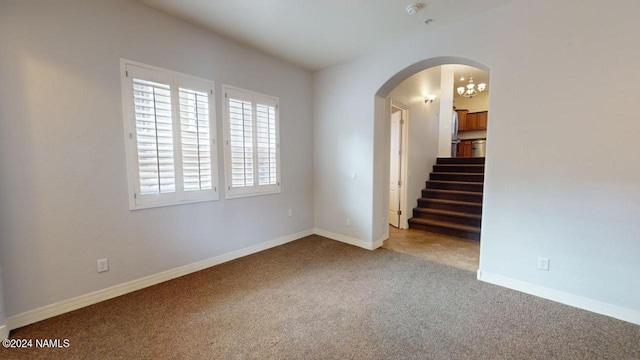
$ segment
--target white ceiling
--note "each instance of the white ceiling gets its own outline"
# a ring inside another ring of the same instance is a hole
[[[423,101],[426,95],[436,93],[440,87],[440,80],[434,83],[432,76],[434,70],[440,73],[440,67],[426,69],[411,76],[405,80],[398,86],[399,92],[394,91],[394,98],[404,102],[409,105],[415,102]],[[465,87],[468,83],[470,74],[473,74],[474,84],[485,83],[487,86],[486,94],[490,92],[489,72],[470,66],[458,64],[450,64],[446,66],[453,68],[454,76],[454,97],[459,97],[455,89],[461,86]],[[466,80],[459,80],[462,76]]]
[[[489,90],[490,85],[489,80],[489,73],[483,70],[474,67],[463,65],[449,65],[453,67],[454,73],[454,91],[459,87],[464,87],[468,84],[470,75],[473,75],[473,79],[475,84],[485,83],[487,86],[487,93]],[[464,80],[461,80],[461,77],[464,77]]]
[[[147,5],[204,27],[275,56],[289,61],[310,70],[318,70],[353,58],[401,39],[419,34],[507,3],[512,0],[429,0],[415,1],[422,4],[422,10],[410,17],[404,9],[415,2],[408,0],[196,0],[137,0]],[[429,26],[425,24],[426,19],[433,19]]]

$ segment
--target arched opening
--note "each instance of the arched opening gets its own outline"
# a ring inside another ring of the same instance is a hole
[[[469,85],[469,75],[488,83],[489,67],[474,60],[456,57],[439,57],[421,61],[398,72],[381,86],[375,96],[375,158],[376,170],[375,187],[383,200],[379,207],[385,210],[384,224],[389,232],[389,239],[384,246],[393,250],[399,250],[471,270],[476,270],[478,266],[480,228],[484,171],[484,154],[475,153],[471,160],[470,143],[485,145],[489,90],[483,92],[484,108],[473,107],[468,94],[459,95],[457,88]],[[407,151],[397,154],[393,151],[398,131],[394,128],[397,103],[406,104],[409,116],[403,122],[408,137],[400,141]],[[466,125],[466,113],[473,115],[473,127],[462,126],[461,134],[462,142],[458,145],[457,120],[452,121],[457,115],[462,116],[460,123]],[[399,162],[405,166],[401,172],[406,177],[399,179],[400,189],[395,189],[394,171]],[[394,202],[399,193],[405,200],[399,202],[398,219],[394,218]],[[458,169],[476,174],[442,174],[438,172],[458,171]],[[477,115],[484,115],[482,128],[477,126]],[[463,145],[469,145],[468,152],[456,154]],[[457,156],[469,158],[444,159]],[[401,230],[409,227],[420,230]],[[479,184],[463,184],[473,181]],[[439,176],[443,176],[442,181],[437,181]],[[400,155],[400,161],[393,156]]]
[[[481,63],[474,60],[460,57],[446,56],[448,57],[437,57],[423,60],[407,67],[394,75],[382,85],[376,94],[377,97],[386,98],[390,93],[394,89],[402,82],[411,76],[423,70],[433,67],[450,64],[455,64],[466,65],[481,69],[488,72],[490,71],[489,67]]]

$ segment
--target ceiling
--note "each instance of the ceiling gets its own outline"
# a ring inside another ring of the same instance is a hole
[[[474,15],[507,3],[512,0],[418,0],[422,7],[416,15],[407,15],[406,7],[414,3],[410,0],[199,0],[137,0],[142,3],[192,23],[200,25],[242,43],[311,70],[319,70],[351,59],[386,45]],[[424,22],[432,18],[429,26]]]
[[[426,96],[430,94],[438,94],[441,88],[440,77],[441,66],[430,68],[416,73],[403,81],[394,92],[394,98],[403,102],[407,105],[423,101]],[[490,91],[489,72],[483,70],[478,68],[460,64],[450,64],[445,65],[454,71],[454,81],[453,92],[454,98],[460,97],[456,91],[456,87],[465,87],[468,83],[470,74],[473,74],[474,82],[476,85],[480,83],[485,83],[487,87],[484,93],[488,94]],[[438,75],[435,79],[432,76],[434,69]],[[459,80],[462,76],[466,80]]]
[[[469,83],[469,79],[470,75],[473,75],[473,79],[475,84],[485,83],[488,86],[486,91],[488,94],[490,85],[489,80],[489,72],[474,67],[463,65],[448,65],[453,67],[454,75],[454,91],[459,87],[465,87]],[[464,80],[461,80],[461,77],[464,77]]]

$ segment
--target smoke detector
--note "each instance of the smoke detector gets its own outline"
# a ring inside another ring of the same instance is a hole
[[[406,11],[408,15],[414,15],[422,8],[422,4],[418,3],[415,3],[408,6],[407,5]]]

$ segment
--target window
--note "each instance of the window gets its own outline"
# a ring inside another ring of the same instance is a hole
[[[130,209],[138,209],[218,199],[217,170],[217,154],[215,144],[215,114],[213,96],[213,82],[155,67],[121,59],[123,107],[130,193]]]
[[[230,198],[275,193],[280,193],[279,124],[279,118],[278,99],[246,90],[223,85],[224,100],[225,162],[226,186],[226,197]]]

